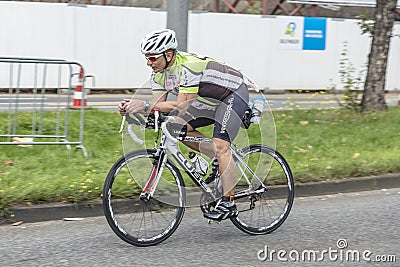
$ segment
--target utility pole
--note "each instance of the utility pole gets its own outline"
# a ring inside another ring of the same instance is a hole
[[[167,0],[167,28],[174,30],[176,32],[178,44],[178,50],[187,52],[187,38],[188,22],[189,0]]]

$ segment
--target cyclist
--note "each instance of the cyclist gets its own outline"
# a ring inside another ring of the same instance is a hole
[[[241,72],[227,65],[210,58],[182,52],[177,50],[177,42],[175,32],[169,28],[148,33],[141,42],[141,50],[147,61],[147,66],[152,67],[151,84],[153,94],[151,102],[133,99],[121,101],[118,107],[121,115],[128,113],[142,113],[149,114],[155,107],[164,112],[169,112],[175,109],[179,110],[180,118],[187,127],[187,136],[205,137],[196,129],[203,126],[214,124],[213,145],[200,145],[188,142],[183,142],[189,147],[205,154],[211,158],[215,156],[218,160],[223,190],[223,197],[218,201],[214,210],[203,215],[207,218],[217,220],[225,219],[233,216],[237,216],[238,212],[233,200],[235,190],[236,168],[229,149],[231,141],[235,138],[241,125],[244,114],[248,106],[248,89]],[[167,100],[168,93],[178,97],[175,101]]]

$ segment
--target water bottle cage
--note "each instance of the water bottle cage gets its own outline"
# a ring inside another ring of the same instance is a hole
[[[207,170],[206,170],[201,169],[200,165],[201,166],[200,160],[201,159],[197,158],[194,164],[195,164],[196,170],[200,175],[205,176],[207,173],[208,169],[207,167]]]

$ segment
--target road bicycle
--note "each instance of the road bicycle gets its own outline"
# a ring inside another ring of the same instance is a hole
[[[178,145],[178,141],[203,142],[212,142],[212,139],[186,136],[184,131],[171,130],[168,126],[174,124],[174,116],[167,116],[156,110],[153,115],[148,117],[146,122],[140,115],[128,116],[123,117],[128,123],[128,131],[132,139],[143,145],[143,140],[139,139],[132,130],[134,125],[145,125],[148,129],[154,128],[157,133],[154,148],[148,149],[139,149],[127,153],[114,163],[105,180],[103,191],[103,204],[106,220],[117,236],[128,243],[138,246],[149,246],[159,244],[172,235],[179,225],[190,202],[195,199],[203,212],[208,212],[213,210],[218,200],[222,195],[222,189],[219,173],[214,174],[217,178],[211,183],[207,185],[203,176],[198,173],[194,165],[182,152]],[[240,149],[233,143],[230,148],[237,169],[238,179],[234,200],[239,212],[238,216],[229,218],[235,226],[246,233],[255,235],[268,234],[279,228],[289,215],[294,200],[294,184],[292,172],[287,162],[282,155],[270,147],[260,144],[253,144]],[[194,186],[186,187],[181,171],[185,172]],[[193,188],[198,189],[199,193],[193,192]]]

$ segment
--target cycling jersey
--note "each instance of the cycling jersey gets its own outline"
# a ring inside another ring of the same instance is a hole
[[[186,114],[181,117],[194,129],[205,126],[214,124],[213,138],[214,137],[230,142],[234,140],[238,133],[242,123],[242,119],[246,110],[248,107],[248,100],[249,96],[247,87],[244,83],[234,92],[233,92],[220,102],[214,111],[197,109],[191,105],[188,109],[189,114],[194,114],[195,118],[194,120],[190,115]]]
[[[240,127],[244,113],[248,106],[248,89],[241,72],[229,66],[208,57],[203,57],[193,54],[177,52],[175,60],[172,66],[163,72],[153,73],[151,79],[151,85],[153,93],[171,93],[176,96],[179,93],[196,93],[197,95],[187,110],[189,114],[193,114],[194,118],[186,113],[182,118],[194,129],[208,125],[214,124],[214,137],[230,142],[236,137]]]
[[[177,52],[175,60],[173,64],[169,69],[162,72],[152,74],[151,83],[153,93],[171,93],[175,95],[179,93],[197,93],[197,97],[192,105],[200,109],[213,109],[232,92],[237,90],[244,82],[243,76],[240,72],[225,64],[218,62],[212,58],[181,52]]]

